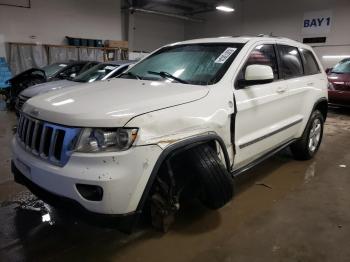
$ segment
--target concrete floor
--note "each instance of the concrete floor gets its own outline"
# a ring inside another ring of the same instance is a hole
[[[323,144],[314,160],[303,162],[293,161],[287,149],[238,179],[239,192],[233,201],[218,211],[207,211],[197,203],[189,203],[179,215],[175,224],[167,234],[161,234],[146,225],[141,225],[133,235],[125,235],[112,228],[92,225],[65,214],[52,210],[52,223],[42,222],[40,212],[19,208],[21,203],[32,203],[33,197],[26,189],[14,183],[10,171],[10,151],[11,125],[15,123],[14,114],[3,111],[0,115],[0,261],[163,261],[250,261],[350,261],[350,189],[350,110],[332,110],[327,121]]]

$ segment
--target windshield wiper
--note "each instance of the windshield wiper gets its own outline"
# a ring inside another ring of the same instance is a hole
[[[149,74],[157,75],[162,77],[163,78],[170,78],[176,81],[182,83],[186,84],[190,83],[186,81],[174,76],[167,72],[162,71],[160,72],[148,71]]]
[[[124,75],[128,75],[132,77],[133,77],[138,80],[142,80],[143,79],[139,76],[131,72],[124,72],[126,73],[122,73],[122,74],[118,76],[120,77]]]

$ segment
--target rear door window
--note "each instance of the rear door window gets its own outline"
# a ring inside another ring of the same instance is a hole
[[[280,70],[284,79],[287,79],[302,76],[304,75],[303,66],[301,58],[298,49],[295,47],[284,45],[278,45],[278,51],[280,59]]]
[[[306,49],[299,49],[303,59],[304,65],[305,74],[307,75],[311,75],[320,73],[320,69],[317,63],[316,59],[311,51]]]

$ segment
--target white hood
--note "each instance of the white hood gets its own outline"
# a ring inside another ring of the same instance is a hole
[[[39,84],[29,87],[24,90],[19,95],[24,96],[30,98],[37,95],[46,93],[52,91],[71,86],[74,86],[82,83],[66,80],[60,80],[56,81],[52,81]]]
[[[138,115],[153,111],[186,103],[200,99],[206,96],[209,92],[209,88],[204,86],[174,83],[158,82],[127,79],[110,79],[110,80],[80,85],[72,88],[68,88],[33,97],[24,104],[23,112],[45,121],[71,126],[88,127],[114,127],[123,126],[132,118]]]

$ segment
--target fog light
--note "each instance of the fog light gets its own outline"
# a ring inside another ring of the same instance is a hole
[[[91,201],[101,201],[103,197],[103,190],[100,186],[81,184],[76,184],[76,187],[78,191],[81,195],[84,198]]]

